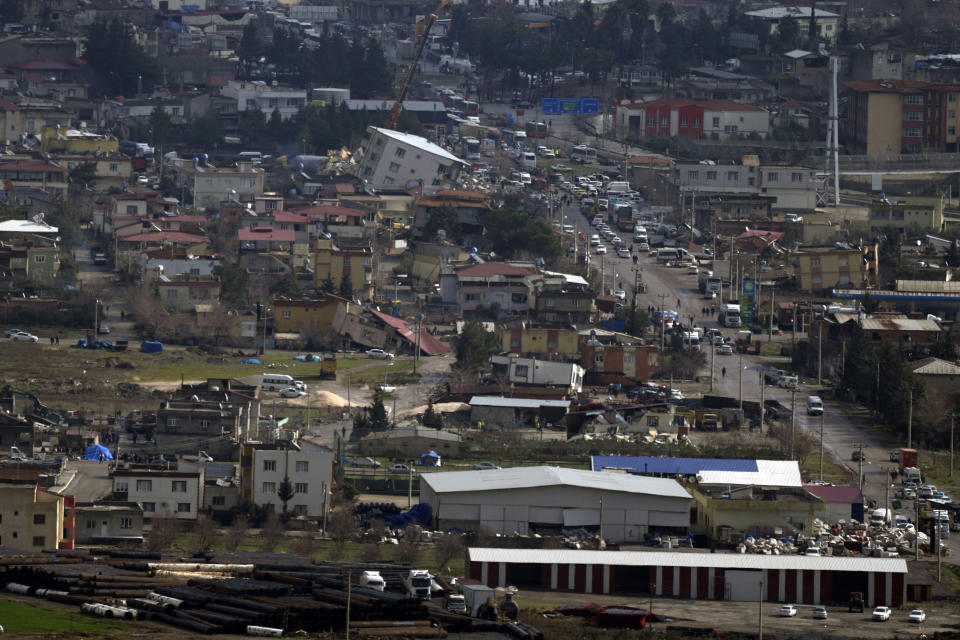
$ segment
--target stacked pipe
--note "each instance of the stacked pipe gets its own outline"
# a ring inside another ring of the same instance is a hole
[[[377,637],[432,638],[447,638],[447,633],[444,629],[432,626],[431,620],[417,620],[415,621],[351,621],[351,630],[356,631],[357,636],[363,638]]]

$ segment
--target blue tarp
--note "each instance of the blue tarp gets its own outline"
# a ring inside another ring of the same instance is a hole
[[[161,342],[157,341],[143,341],[140,348],[142,352],[152,354],[159,353],[163,351],[163,346]]]
[[[440,467],[440,456],[435,452],[431,450],[427,452],[420,455],[419,462],[420,466],[427,466]]]
[[[242,364],[249,364],[260,365],[263,363],[257,359],[253,358],[249,358],[242,361]]]
[[[108,448],[102,445],[96,444],[87,448],[83,456],[83,460],[99,460],[102,453],[102,455],[104,460],[114,460],[113,456]]]
[[[308,362],[318,362],[322,361],[322,357],[318,355],[312,354],[308,354],[304,355],[300,355],[294,356],[293,360]]]
[[[387,517],[387,520],[392,528],[402,529],[411,524],[417,524],[423,526],[430,526],[432,518],[432,508],[430,504],[421,502],[414,506],[407,512]]]

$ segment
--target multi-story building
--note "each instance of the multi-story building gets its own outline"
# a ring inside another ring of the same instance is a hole
[[[816,205],[816,196],[819,183],[816,169],[796,166],[764,165],[748,160],[744,163],[732,165],[685,163],[675,165],[672,174],[672,181],[682,192],[688,192],[697,197],[715,194],[757,195],[775,198],[774,209],[812,210]]]
[[[280,298],[273,300],[273,325],[275,334],[286,333],[324,333],[333,331],[334,323],[338,306],[350,302],[344,298],[330,294],[325,294],[320,298],[308,300],[299,300]]]
[[[43,160],[25,159],[19,159],[0,162],[0,183],[9,182],[12,187],[31,187],[39,189],[48,193],[56,198],[61,198],[66,195],[68,170],[57,163]]]
[[[735,138],[739,136],[756,135],[766,138],[770,131],[770,114],[763,109],[723,99],[702,100],[679,98],[664,98],[650,101],[638,100],[622,100],[617,108],[617,128],[630,138],[639,139],[657,137],[680,137],[723,139]]]
[[[560,273],[544,272],[542,285],[535,294],[535,315],[539,321],[554,324],[586,324],[592,322],[596,316],[595,294],[585,279],[580,276]]]
[[[332,238],[318,237],[313,239],[313,254],[314,284],[317,289],[323,290],[328,280],[335,287],[340,288],[345,277],[349,280],[352,290],[352,297],[369,300],[373,298],[374,289],[373,278],[373,253],[369,244],[351,246],[335,242]]]
[[[215,255],[194,255],[179,247],[168,246],[143,252],[140,256],[140,278],[145,283],[150,283],[158,279],[160,275],[173,279],[181,277],[204,279],[212,279],[214,270],[222,264],[222,258]]]
[[[278,494],[285,479],[290,482],[293,494],[286,507],[292,515],[314,518],[322,517],[325,509],[329,507],[329,497],[332,486],[332,476],[334,452],[331,447],[302,438],[296,443],[279,442],[275,445],[248,443],[242,447],[240,468],[241,480],[241,497],[260,506],[271,504],[278,513],[285,507]]]
[[[440,275],[440,292],[445,306],[458,308],[460,313],[475,311],[480,307],[498,306],[501,312],[507,314],[524,314],[533,309],[533,279],[540,277],[536,268],[502,263],[491,262],[462,266]]]
[[[35,480],[8,480],[0,480],[0,547],[30,552],[37,552],[47,549],[68,548],[63,544],[65,527],[64,516],[65,497],[40,488]],[[69,542],[69,548],[72,548],[72,538]]]
[[[568,393],[581,393],[585,371],[583,367],[576,363],[560,362],[508,355],[494,355],[489,358],[495,376],[502,373],[511,385],[524,386],[555,387],[564,390]]]
[[[649,65],[631,63],[622,65],[618,68],[617,75],[617,80],[620,87],[632,87],[636,86],[651,87],[659,86],[662,79],[662,73],[657,67]]]
[[[122,542],[135,542],[142,541],[144,516],[142,507],[134,502],[107,502],[103,503],[75,503],[76,543],[89,544],[93,543],[106,544]]]
[[[882,232],[888,230],[896,230],[902,233],[911,229],[927,232],[941,232],[944,228],[944,199],[939,196],[930,197],[914,196],[873,199],[870,205],[869,224],[871,232]]]
[[[808,293],[817,293],[837,287],[841,288],[864,287],[875,284],[878,271],[878,246],[874,244],[863,247],[854,247],[840,248],[835,246],[815,247],[802,247],[794,253],[793,258],[797,290]]]
[[[578,331],[572,327],[551,327],[527,326],[522,322],[518,321],[510,324],[497,325],[495,332],[497,336],[501,351],[507,353],[524,354],[557,357],[568,360],[578,360],[580,351]]]
[[[260,111],[269,119],[275,110],[283,121],[292,117],[305,107],[307,99],[307,90],[290,87],[272,86],[263,81],[253,81],[231,80],[220,90],[223,96],[236,100],[236,107],[238,112],[251,111]]]
[[[422,188],[423,193],[433,193],[441,189],[451,187],[455,184],[461,169],[466,163],[441,147],[419,136],[376,127],[368,127],[368,138],[364,154],[355,174],[375,189],[401,189],[417,185]]]
[[[236,167],[210,167],[184,159],[176,160],[173,169],[174,182],[177,189],[184,188],[191,196],[196,207],[205,208],[218,206],[220,202],[227,200],[236,200],[242,202],[252,202],[263,193],[264,179],[264,170],[246,162],[239,162]]]
[[[854,81],[844,83],[851,93],[848,108],[847,145],[856,153],[891,155],[904,153],[957,152],[959,136],[958,101],[960,86],[907,80],[884,79],[880,80]]]
[[[643,340],[622,334],[614,334],[593,330],[580,333],[581,343],[581,363],[586,372],[584,383],[590,385],[604,385],[610,383],[618,383],[629,385],[648,382],[659,367],[659,349],[654,345],[644,344]]]
[[[205,471],[202,466],[194,471],[185,471],[146,469],[116,469],[113,473],[113,495],[117,500],[137,503],[141,506],[144,518],[167,517],[183,520],[196,520],[200,508],[203,504],[204,478]]]
[[[197,305],[214,303],[219,300],[221,288],[220,282],[216,280],[195,280],[183,279],[169,280],[165,276],[155,282],[160,300],[164,307],[173,311],[179,312],[196,310]]]
[[[753,11],[748,11],[744,15],[751,19],[757,20],[767,25],[771,35],[775,34],[782,21],[786,19],[793,19],[805,34],[811,17],[811,8],[806,6],[774,6]],[[827,43],[836,42],[841,15],[820,9],[813,9],[817,33],[820,39]]]
[[[163,401],[157,412],[157,433],[180,436],[199,436],[213,439],[224,438],[238,440],[256,436],[260,412],[259,384],[246,384],[232,379],[209,379],[204,383],[182,385],[169,400]]]

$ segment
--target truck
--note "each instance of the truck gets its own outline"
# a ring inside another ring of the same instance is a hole
[[[849,601],[848,610],[850,612],[857,610],[862,613],[864,610],[864,596],[862,592],[851,592],[849,597]]]
[[[718,320],[722,326],[732,328],[738,328],[741,326],[740,305],[733,303],[727,303],[722,305],[718,316]]]
[[[363,571],[359,581],[359,586],[382,592],[385,588],[385,582],[379,571]]]
[[[899,468],[902,470],[908,467],[917,467],[918,459],[917,449],[909,448],[900,448],[898,458]]]
[[[698,290],[703,294],[707,289],[707,283],[709,277],[710,279],[713,275],[713,272],[709,270],[700,270],[698,274]]]
[[[401,580],[409,596],[416,598],[425,600],[431,598],[431,591],[432,577],[427,570],[415,569],[411,569],[408,574],[402,576]]]
[[[338,366],[336,355],[332,353],[326,353],[322,355],[320,374],[320,379],[335,380]]]
[[[634,227],[634,224],[632,208],[628,205],[616,205],[615,214],[617,221],[617,228],[623,231],[632,232]]]

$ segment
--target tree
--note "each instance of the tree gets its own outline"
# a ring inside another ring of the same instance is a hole
[[[250,21],[244,28],[237,50],[237,55],[240,61],[241,76],[248,77],[252,66],[258,61],[261,56],[263,48],[263,43],[257,21]]]
[[[341,508],[336,510],[331,514],[327,529],[327,532],[333,540],[340,542],[346,541],[354,537],[357,531],[357,527],[355,518],[351,509],[347,508]]]
[[[229,551],[236,551],[247,535],[250,523],[249,519],[245,514],[239,513],[234,515],[230,528],[224,542],[225,547]]]
[[[369,417],[370,427],[372,431],[383,431],[389,429],[390,423],[383,400],[383,395],[380,391],[374,394],[372,406],[369,411]]]
[[[475,379],[488,362],[490,356],[497,348],[496,336],[486,331],[479,321],[472,318],[465,326],[457,341],[454,369],[467,378]]]
[[[482,221],[486,234],[490,241],[495,252],[501,255],[516,257],[524,255],[548,258],[553,258],[562,251],[555,235],[545,222],[534,220],[525,212],[505,208],[489,211],[484,215]]]
[[[443,420],[440,414],[435,411],[431,401],[422,417],[421,421],[424,427],[439,430],[443,428]]]
[[[194,524],[193,531],[194,535],[193,550],[195,554],[205,551],[209,548],[213,540],[217,536],[218,529],[216,521],[207,514],[201,513],[198,516]]]
[[[788,16],[780,20],[777,27],[777,37],[774,41],[778,52],[783,52],[790,51],[797,48],[800,38],[800,30],[796,20],[792,17]]]
[[[97,177],[96,163],[90,162],[82,162],[68,171],[68,179],[70,183],[75,184],[81,189],[87,189],[93,184]]]
[[[434,545],[434,553],[436,561],[442,568],[447,566],[454,560],[462,556],[466,547],[461,536],[454,534],[446,534],[439,538]]]
[[[297,537],[293,545],[292,550],[295,554],[311,559],[316,551],[317,544],[316,537],[317,526],[313,521],[308,520],[303,522],[303,528],[302,535]]]
[[[327,277],[323,282],[321,286],[321,290],[325,293],[336,293],[336,288],[331,278]]]
[[[444,230],[447,239],[455,242],[459,241],[461,234],[461,227],[458,210],[450,205],[445,205],[430,210],[425,227],[425,231],[427,235],[426,239],[431,240],[437,237],[439,230]]]
[[[261,549],[267,551],[274,551],[282,538],[284,529],[281,520],[272,507],[261,529]]]
[[[149,117],[149,123],[151,139],[153,146],[159,148],[171,141],[176,130],[170,117],[162,106],[158,104],[153,109]]]
[[[249,284],[246,270],[235,264],[225,262],[213,269],[213,274],[219,281],[221,285],[221,300],[233,307],[244,307],[248,304]]]
[[[90,92],[91,97],[102,95],[112,96],[121,95],[132,96],[136,94],[139,88],[151,88],[159,76],[159,68],[156,60],[145,52],[136,42],[129,28],[118,18],[108,23],[103,20],[95,20],[87,29],[83,57],[94,77],[93,87]]]
[[[151,528],[146,540],[146,547],[148,551],[158,553],[168,550],[179,532],[180,526],[180,522],[176,518],[166,517],[152,518]]]
[[[340,295],[344,298],[348,299],[352,299],[354,293],[353,288],[352,280],[348,274],[344,274],[341,279],[340,286]]]
[[[283,505],[283,513],[285,516],[288,512],[288,504],[294,495],[294,488],[289,476],[285,475],[277,490],[277,496]]]
[[[299,295],[299,286],[297,277],[295,272],[291,269],[285,276],[271,285],[270,290],[273,295],[278,296],[284,296],[293,297]]]

